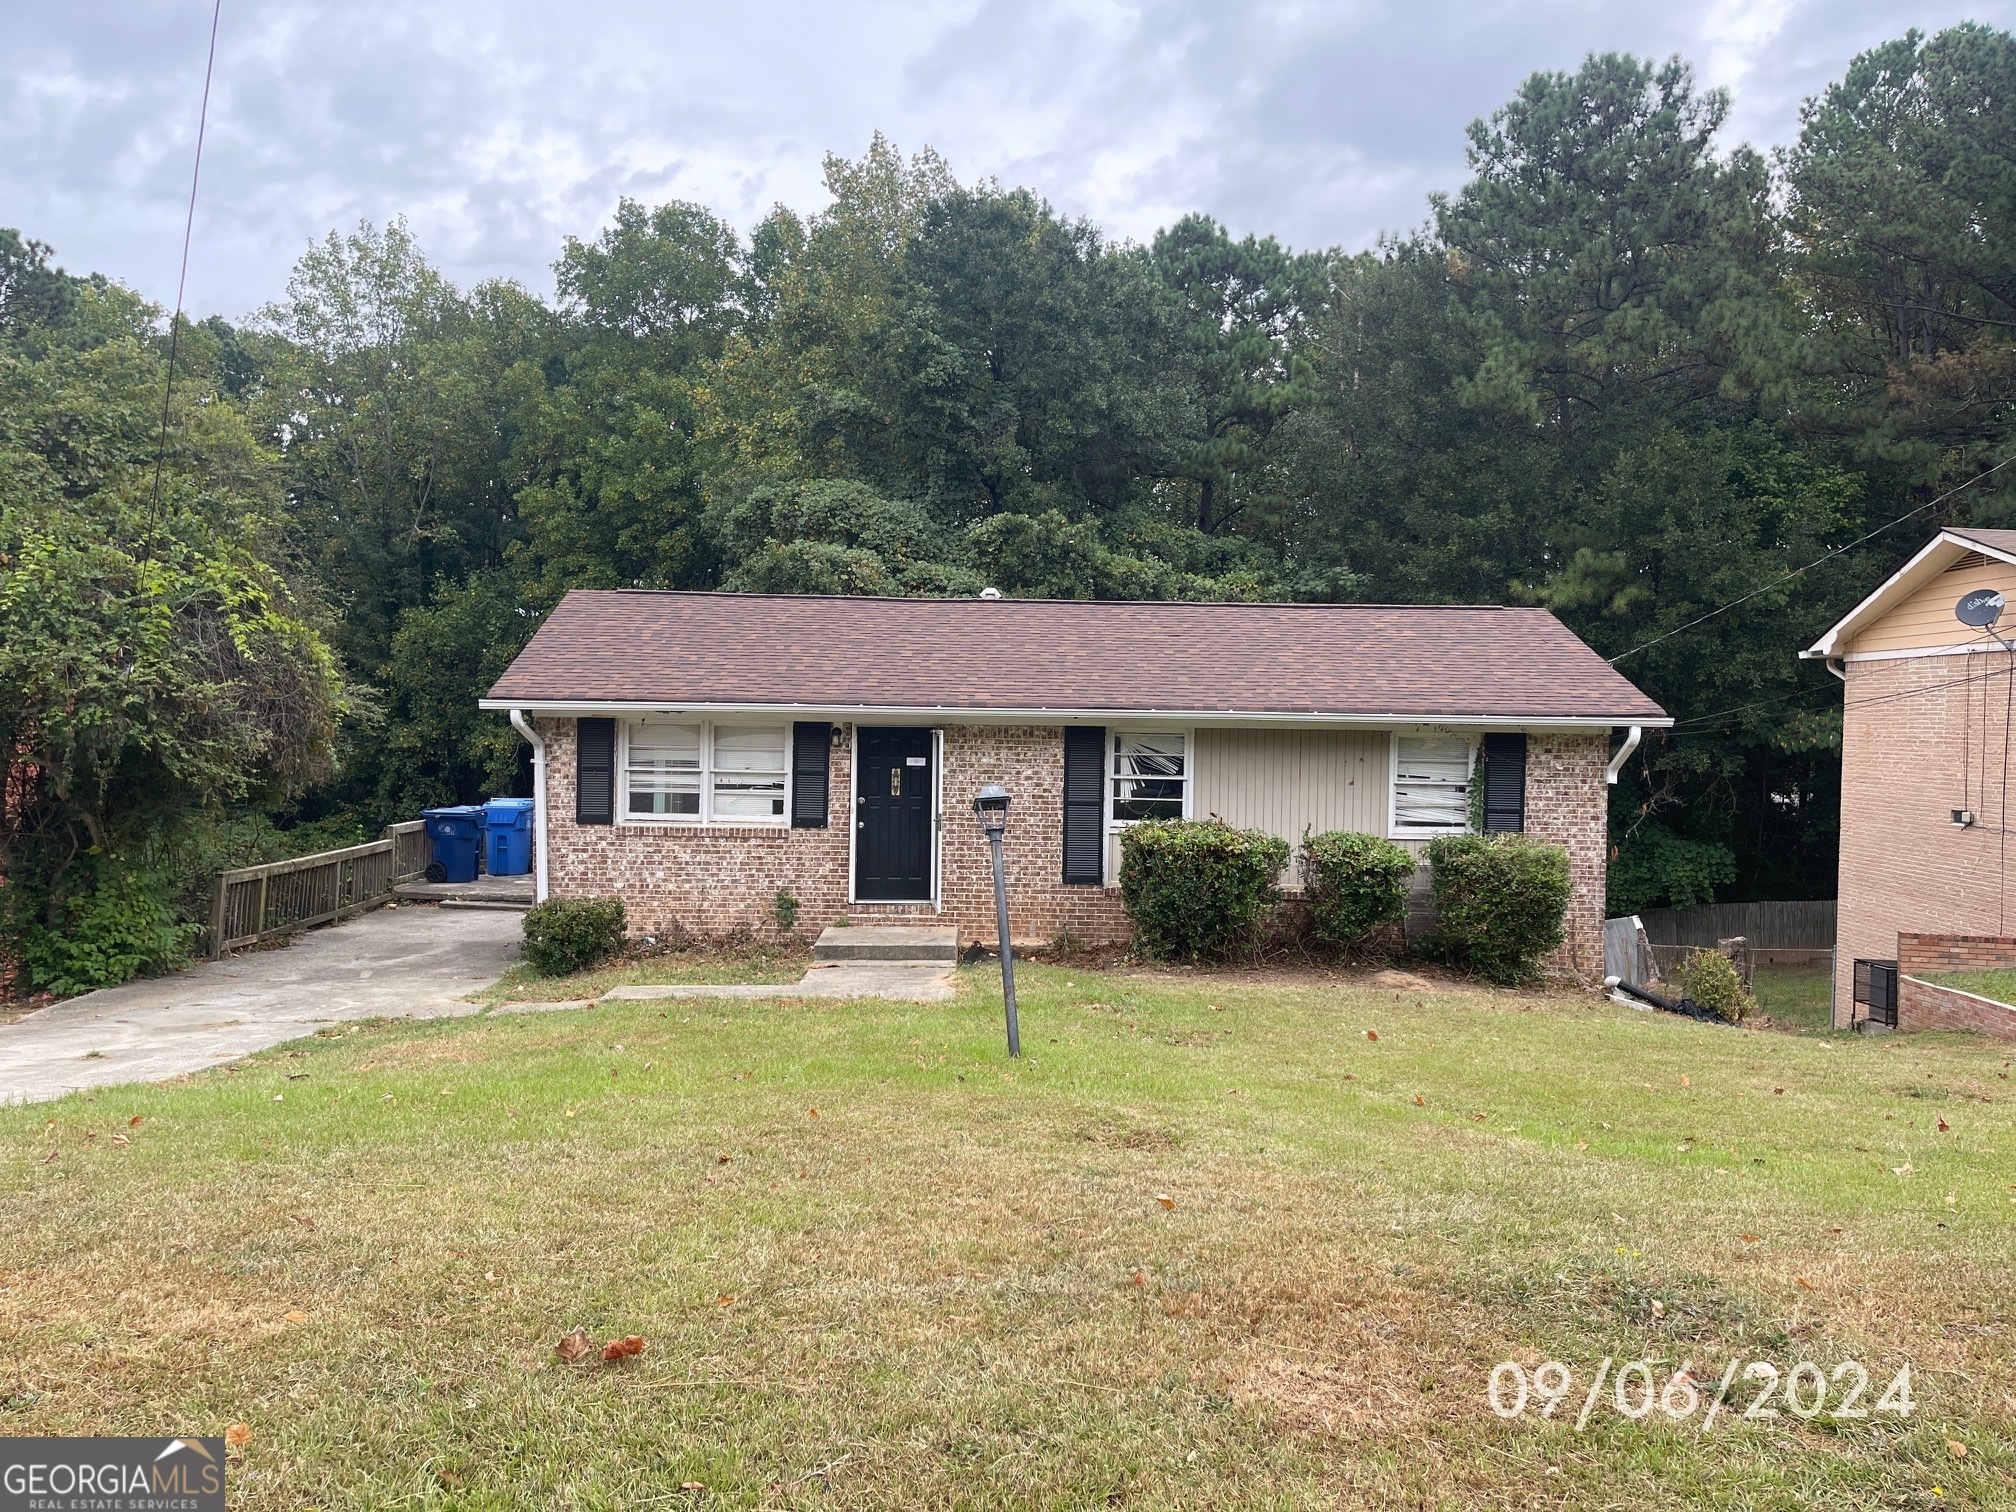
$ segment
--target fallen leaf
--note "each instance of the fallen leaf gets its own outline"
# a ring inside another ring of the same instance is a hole
[[[645,1346],[642,1336],[630,1335],[607,1342],[601,1350],[601,1358],[605,1363],[639,1355]]]
[[[733,1162],[733,1157],[727,1154],[722,1154],[717,1157],[717,1164],[725,1165]]]
[[[574,1364],[581,1360],[590,1350],[591,1344],[585,1327],[577,1327],[565,1335],[556,1343],[555,1351],[564,1364]]]
[[[1808,1280],[1802,1276],[1795,1276],[1793,1281],[1801,1287],[1810,1291],[1817,1291],[1817,1288]]]
[[[1418,1107],[1425,1107],[1425,1099],[1421,1094],[1416,1094],[1414,1098],[1414,1104]]]
[[[1664,1303],[1654,1298],[1650,1304],[1651,1315],[1655,1318],[1663,1318],[1666,1311]]]
[[[1589,1146],[1586,1140],[1578,1141],[1576,1148],[1579,1150],[1587,1150]]]
[[[1680,1082],[1683,1087],[1691,1087],[1691,1079],[1685,1075],[1681,1075]]]
[[[284,1101],[284,1094],[276,1093],[273,1098],[273,1101],[278,1102]]]
[[[1936,1127],[1939,1132],[1947,1132],[1950,1128],[1948,1121],[1941,1115],[1937,1120]]]
[[[227,1446],[234,1448],[242,1448],[251,1442],[253,1436],[251,1428],[245,1422],[239,1421],[227,1427],[224,1436]]]
[[[1908,1162],[1898,1167],[1891,1168],[1892,1173],[1900,1178],[1907,1178],[1913,1174],[1913,1166]]]
[[[309,1322],[309,1315],[304,1311],[295,1309],[288,1311],[285,1315],[285,1321],[298,1324]]]
[[[1774,1087],[1774,1095],[1782,1095],[1785,1090],[1783,1086]]]
[[[808,1111],[808,1117],[816,1120],[819,1116],[817,1108],[810,1108]]]
[[[680,1490],[690,1492],[702,1492],[706,1490],[705,1483],[694,1481],[683,1481]]]
[[[737,1296],[733,1294],[718,1294],[716,1300],[716,1306],[727,1307],[733,1305],[737,1300]]]
[[[1368,1029],[1364,1031],[1364,1037],[1369,1041],[1376,1042],[1381,1038],[1375,1029]]]
[[[494,1271],[486,1271],[484,1279],[488,1282],[495,1282],[497,1278]]]
[[[1950,1452],[1955,1458],[1964,1458],[1968,1452],[1965,1444],[1959,1440],[1949,1439],[1946,1444]]]
[[[1173,1197],[1165,1194],[1158,1194],[1154,1200],[1167,1210],[1173,1211],[1175,1205]]]
[[[48,1155],[46,1155],[41,1163],[49,1163],[55,1160],[58,1156],[58,1148],[52,1147]]]
[[[1743,1234],[1738,1237],[1745,1243],[1756,1243],[1760,1241],[1758,1236],[1747,1234]]]
[[[143,1116],[139,1115],[134,1115],[128,1121],[128,1128],[138,1127],[143,1121]]]
[[[125,1134],[114,1133],[112,1137],[113,1144],[119,1146],[126,1146],[130,1145],[131,1141]]]

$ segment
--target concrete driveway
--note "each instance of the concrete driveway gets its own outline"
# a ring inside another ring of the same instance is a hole
[[[476,1013],[479,1007],[457,999],[496,980],[517,956],[523,917],[520,911],[405,906],[377,910],[337,926],[312,930],[286,948],[254,952],[71,999],[0,1027],[0,1104],[47,1100],[84,1088],[167,1078],[233,1060],[339,1021],[372,1017],[431,1017]]]

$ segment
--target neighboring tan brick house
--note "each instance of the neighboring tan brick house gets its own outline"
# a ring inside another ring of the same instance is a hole
[[[2016,1011],[1917,982],[1914,973],[2016,963],[2016,899],[2008,885],[2016,851],[2011,830],[2012,657],[2007,637],[2016,635],[2016,614],[1989,625],[1978,622],[2001,610],[1998,594],[2016,598],[2016,530],[1945,529],[1801,656],[1822,659],[1844,681],[1843,758],[1833,1021],[1838,1028],[1872,1017],[1900,1028],[1964,1028],[2016,1035]]]
[[[1546,612],[1537,609],[916,599],[577,591],[566,596],[482,704],[510,714],[537,752],[536,872],[541,896],[621,895],[634,933],[710,936],[773,928],[779,894],[795,899],[797,927],[816,930],[839,917],[926,916],[954,922],[963,939],[994,938],[990,861],[970,803],[983,783],[1000,782],[1013,795],[1007,840],[1012,930],[1017,939],[1124,940],[1129,930],[1117,889],[1119,832],[1141,818],[1213,815],[1298,842],[1306,830],[1355,829],[1389,835],[1420,853],[1432,836],[1468,827],[1471,783],[1482,782],[1488,829],[1522,829],[1566,846],[1573,879],[1567,941],[1553,964],[1588,977],[1600,971],[1606,859],[1606,776],[1613,728],[1669,724],[1663,712]]]

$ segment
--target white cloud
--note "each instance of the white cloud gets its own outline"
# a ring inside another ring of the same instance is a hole
[[[1463,125],[1498,105],[1531,69],[1574,67],[1587,51],[1680,52],[1735,96],[1732,134],[1765,145],[1791,138],[1800,99],[1839,75],[1852,53],[1914,25],[1931,30],[1966,16],[2007,25],[2015,0],[1962,9],[1949,0],[1725,0],[1669,11],[1611,0],[1477,0],[1431,8],[1382,0],[878,0],[729,7],[584,0],[557,7],[528,1],[226,0],[190,283],[193,308],[239,314],[278,294],[300,248],[332,227],[406,214],[430,255],[460,281],[506,274],[543,290],[564,235],[592,235],[621,195],[696,198],[746,228],[775,201],[817,209],[823,152],[858,153],[878,127],[907,149],[936,145],[960,176],[1029,184],[1062,209],[1139,239],[1191,208],[1302,245],[1367,245],[1379,231],[1419,224],[1428,191],[1461,183]],[[172,295],[209,12],[206,0],[111,0],[93,7],[9,7],[0,13],[0,220],[55,244],[66,266],[112,272],[158,298]]]

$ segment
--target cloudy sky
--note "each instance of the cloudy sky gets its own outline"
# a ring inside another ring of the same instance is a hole
[[[544,292],[563,236],[593,234],[620,196],[697,199],[746,229],[774,202],[818,209],[822,153],[857,155],[877,128],[907,149],[935,145],[960,177],[1026,184],[1117,234],[1141,237],[1190,208],[1301,245],[1359,245],[1422,220],[1426,194],[1462,182],[1462,127],[1500,104],[1530,70],[1571,68],[1592,49],[1683,56],[1735,98],[1731,136],[1765,147],[1794,136],[1799,102],[1838,75],[1853,52],[1901,32],[1970,18],[2008,27],[2016,0],[1679,0],[935,0],[783,0],[705,5],[657,0],[225,0],[189,280],[191,309],[237,316],[279,294],[304,243],[330,228],[405,214],[431,257],[459,281],[506,275]],[[0,9],[0,221],[55,245],[65,267],[111,273],[158,299],[172,299],[212,0],[8,0]]]

